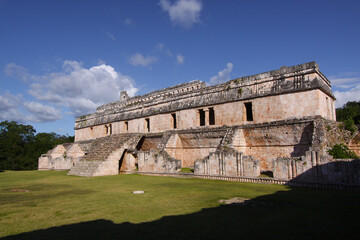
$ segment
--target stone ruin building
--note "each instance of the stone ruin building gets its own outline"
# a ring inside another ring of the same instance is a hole
[[[337,162],[326,152],[334,143],[345,142],[359,153],[359,137],[344,139],[338,135],[334,103],[335,99],[331,89],[331,83],[319,70],[318,63],[311,62],[289,67],[284,66],[276,70],[239,78],[214,86],[207,86],[203,81],[194,81],[155,91],[141,96],[129,97],[125,91],[120,93],[120,100],[98,107],[95,113],[77,117],[75,123],[75,143],[59,145],[39,158],[39,170],[57,169],[70,170],[68,175],[89,176],[114,175],[122,171],[127,172],[136,171],[144,173],[176,173],[182,168],[193,168],[196,175],[206,175],[248,177],[258,177],[261,172],[272,172],[275,179],[298,179],[306,181],[320,181],[354,183],[360,184],[360,175],[358,170],[353,173],[351,169],[358,169],[357,162],[350,166],[341,163],[329,166],[329,163]],[[352,179],[344,181],[350,173]],[[323,166],[320,171],[315,168]]]

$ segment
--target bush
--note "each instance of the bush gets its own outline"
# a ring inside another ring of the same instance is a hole
[[[334,157],[336,159],[359,159],[359,158],[355,153],[355,152],[350,149],[344,144],[335,144],[332,149],[328,150],[328,153]]]
[[[344,128],[352,133],[355,133],[353,132],[357,131],[357,127],[355,126],[354,121],[352,118],[349,118],[345,120],[344,123]]]

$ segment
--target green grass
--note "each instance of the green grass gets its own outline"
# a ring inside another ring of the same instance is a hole
[[[5,239],[228,239],[232,238],[249,239],[312,239],[340,237],[344,239],[357,239],[359,234],[360,192],[330,191],[263,184],[239,183],[188,178],[156,177],[137,175],[122,175],[87,178],[66,175],[64,171],[39,171],[17,172],[0,172],[0,237],[9,236]],[[221,205],[218,200],[238,197],[252,199],[245,205]],[[144,190],[145,194],[135,195],[131,193],[136,190]],[[26,189],[30,192],[14,192],[10,189]]]
[[[194,170],[190,168],[181,168],[180,174],[181,173],[194,173]]]

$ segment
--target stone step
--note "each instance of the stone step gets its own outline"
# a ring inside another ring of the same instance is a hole
[[[88,151],[88,154],[86,155],[71,168],[68,174],[70,175],[89,176],[93,176],[96,172],[101,164],[105,161],[112,152],[122,147],[126,142],[130,141],[130,144],[137,144],[141,137],[141,135],[135,134],[120,134],[118,135],[112,135],[101,138],[95,139],[91,144]]]

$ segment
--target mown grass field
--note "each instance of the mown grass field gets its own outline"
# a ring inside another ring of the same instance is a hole
[[[135,175],[122,175],[87,178],[66,175],[65,171],[38,171],[18,172],[6,171],[0,173],[0,237],[7,239],[236,239],[322,239],[326,238],[359,239],[360,227],[360,192],[330,191],[301,188],[291,188],[286,186],[229,182],[186,178],[158,177]],[[219,203],[219,199],[229,199],[235,197],[251,199],[244,204],[226,205]],[[146,193],[137,195],[133,194],[134,190],[142,190]]]

